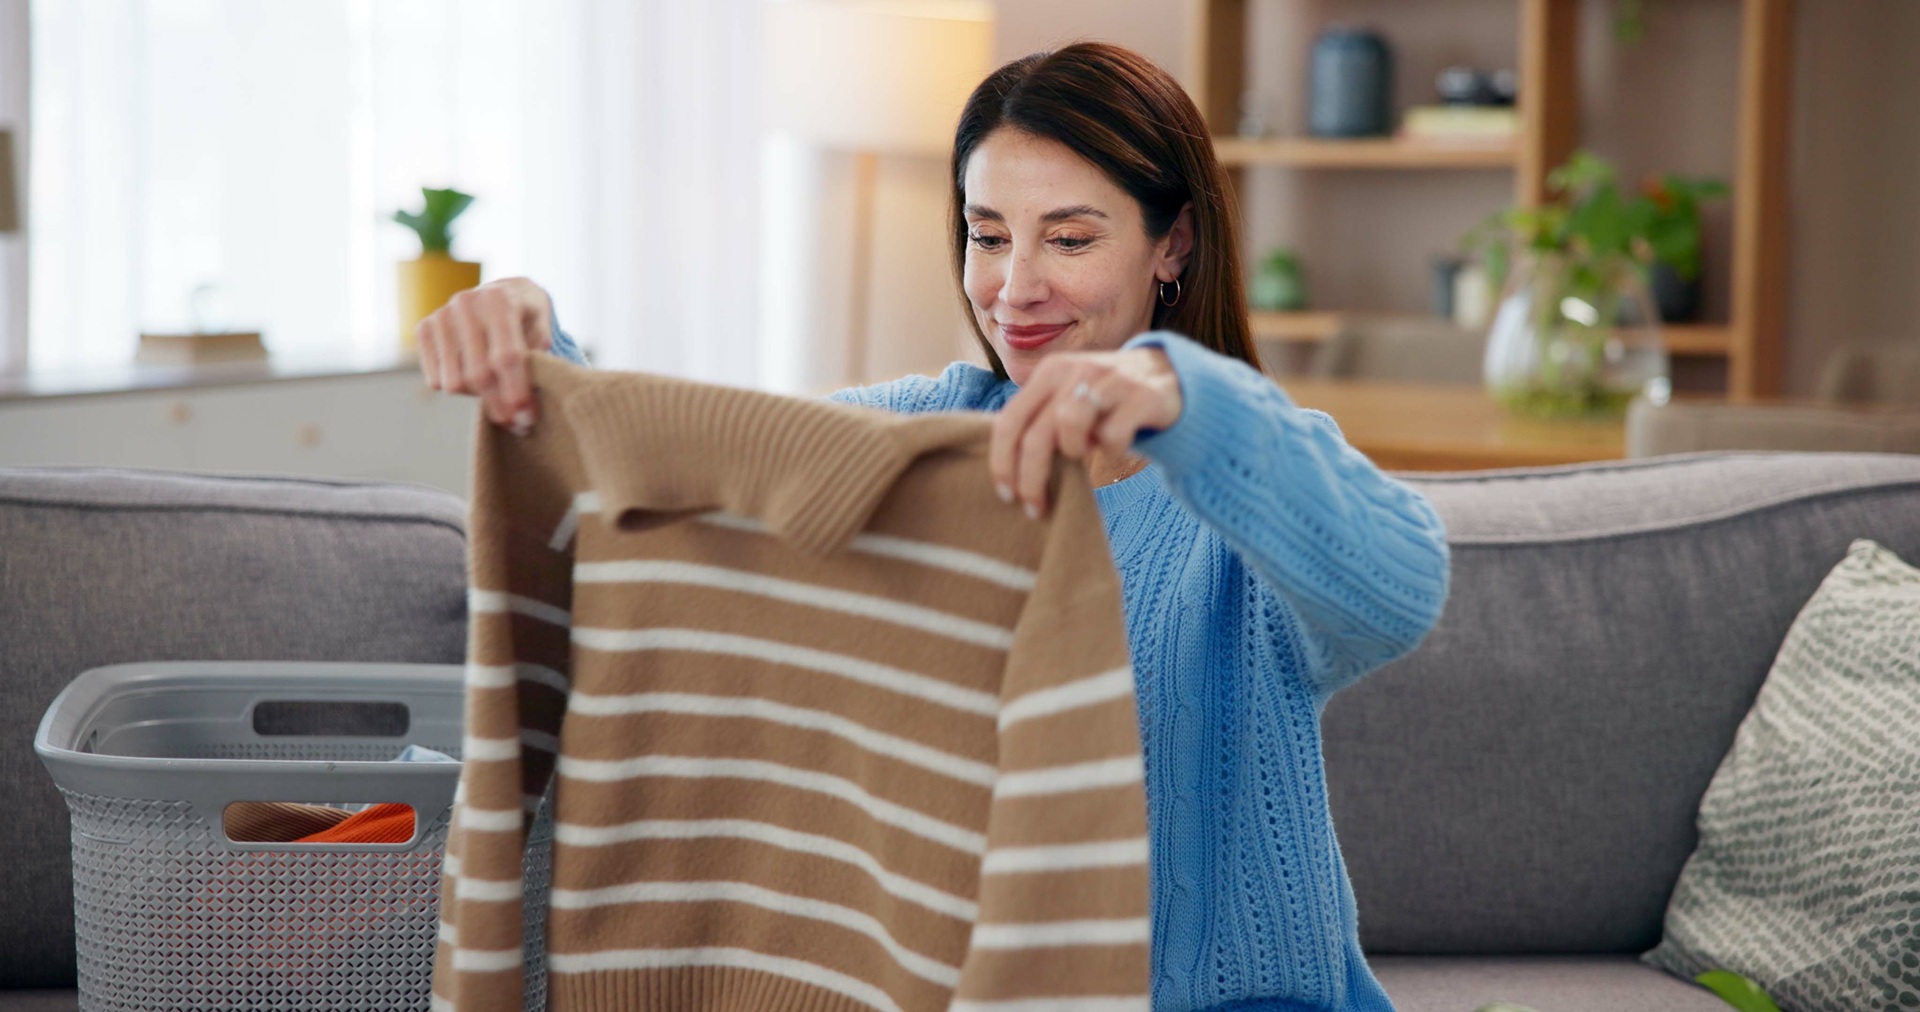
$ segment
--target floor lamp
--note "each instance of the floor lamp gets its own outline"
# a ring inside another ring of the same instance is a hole
[[[868,321],[874,229],[873,208],[879,154],[945,157],[950,151],[953,131],[966,97],[991,68],[992,6],[985,0],[778,0],[763,7],[763,68],[765,125],[817,147],[852,153],[854,213],[849,324],[844,369],[848,381],[864,380],[869,341]]]

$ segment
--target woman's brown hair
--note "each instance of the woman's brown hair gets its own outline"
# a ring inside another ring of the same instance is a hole
[[[994,130],[1006,127],[1058,141],[1091,162],[1140,204],[1149,238],[1158,241],[1169,233],[1181,209],[1191,203],[1195,244],[1180,279],[1180,296],[1171,307],[1156,298],[1152,326],[1184,334],[1210,349],[1260,367],[1245,309],[1234,204],[1203,118],[1189,96],[1171,76],[1145,57],[1115,45],[1087,42],[1014,60],[992,73],[972,92],[959,119],[951,160],[950,252],[957,281],[963,275],[968,236],[964,215],[964,171],[972,153]],[[967,319],[996,373],[1004,379],[1007,371],[975,318],[963,287],[961,297]]]

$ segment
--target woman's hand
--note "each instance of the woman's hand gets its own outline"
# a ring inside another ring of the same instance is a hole
[[[551,299],[543,289],[525,277],[497,280],[454,295],[449,303],[420,322],[417,333],[421,367],[429,387],[447,392],[481,396],[484,414],[496,424],[509,426],[523,436],[536,421],[536,406],[528,376],[527,359],[530,352],[547,350],[551,342]]]
[[[1054,452],[1079,461],[1097,448],[1117,460],[1126,455],[1140,429],[1168,429],[1180,416],[1183,405],[1178,379],[1164,352],[1157,348],[1139,348],[1114,352],[1060,352],[1047,356],[1032,370],[1027,382],[996,417],[992,430],[989,463],[993,480],[1003,500],[1021,499],[1030,518],[1045,513]]]

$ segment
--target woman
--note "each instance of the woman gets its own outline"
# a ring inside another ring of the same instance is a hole
[[[957,362],[941,374],[837,392],[834,400],[903,412],[973,409],[995,412],[989,470],[1000,494],[1038,516],[1046,509],[1046,478],[1055,452],[1085,462],[1122,580],[1146,761],[1152,863],[1154,1008],[1392,1009],[1359,950],[1353,895],[1328,812],[1318,717],[1330,694],[1413,647],[1437,619],[1446,593],[1448,557],[1441,524],[1427,501],[1349,448],[1328,416],[1299,409],[1258,371],[1242,297],[1233,211],[1200,114],[1171,77],[1139,55],[1109,45],[1081,44],[1009,63],[977,87],[960,118],[952,159],[951,241],[965,305],[992,370]],[[421,325],[422,368],[432,386],[482,396],[489,419],[524,431],[534,421],[523,359],[532,347],[581,360],[538,287],[518,278],[465,293]]]

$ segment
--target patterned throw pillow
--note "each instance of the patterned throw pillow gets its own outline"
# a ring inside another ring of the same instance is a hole
[[[1752,977],[1789,1012],[1920,1009],[1920,572],[1871,540],[1857,540],[1795,619],[1762,689],[1704,796],[1698,816],[1699,839],[1666,910],[1663,941],[1642,960],[1686,979],[1718,967]]]

